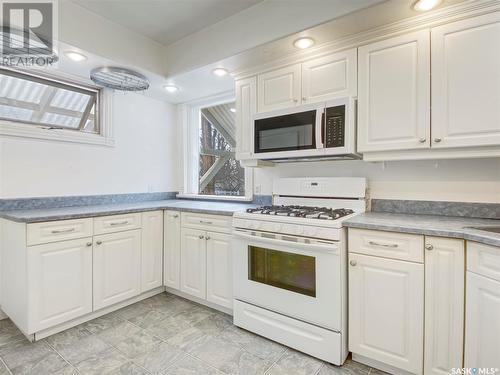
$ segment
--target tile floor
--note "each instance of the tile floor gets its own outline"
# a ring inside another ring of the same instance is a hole
[[[381,372],[349,360],[343,367],[336,367],[246,331],[233,326],[230,316],[170,294],[163,293],[32,344],[28,342],[10,320],[0,321],[0,375],[15,374],[57,375],[76,374],[160,374],[164,375],[183,374],[203,375],[228,374],[305,375],[313,374],[326,375],[342,374],[355,375],[375,375]]]

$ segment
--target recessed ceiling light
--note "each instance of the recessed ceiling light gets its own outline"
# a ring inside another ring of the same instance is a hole
[[[228,70],[224,68],[216,68],[211,72],[215,75],[219,77],[220,77],[224,76],[228,74]]]
[[[417,11],[423,12],[424,11],[428,11],[434,8],[439,5],[442,1],[443,0],[419,0],[414,3],[413,8]]]
[[[236,109],[234,108],[230,108],[230,110],[232,113],[236,113]]]
[[[66,51],[65,54],[68,58],[76,62],[80,62],[88,59],[87,58],[87,57],[81,53],[74,51]]]
[[[294,43],[293,43],[296,48],[302,49],[306,49],[314,45],[315,42],[314,39],[313,39],[309,37],[305,37],[295,40]]]
[[[178,91],[180,89],[176,86],[171,84],[168,84],[163,86],[166,91],[170,93],[174,93]]]

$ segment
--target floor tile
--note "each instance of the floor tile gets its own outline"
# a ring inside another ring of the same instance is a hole
[[[351,359],[347,359],[343,366],[337,366],[330,364],[326,364],[320,369],[319,375],[368,375],[370,371],[370,367],[364,365],[353,361]]]
[[[316,374],[323,364],[323,362],[317,359],[291,349],[287,349],[286,353],[272,366],[266,375],[311,375]]]
[[[36,343],[32,343],[27,340],[2,346],[0,349],[0,355],[9,369],[13,369],[27,362],[32,362],[44,357],[45,357],[54,352],[45,342],[41,341]]]
[[[177,298],[172,294],[166,293],[162,293],[154,296],[150,298],[144,300],[138,303],[145,305],[148,308],[152,310],[160,310],[165,306],[170,304],[170,300]]]
[[[246,351],[237,345],[228,341],[222,340],[219,338],[213,338],[193,351],[193,355],[214,367],[227,374],[263,374],[270,366],[272,362],[261,359]]]
[[[1,360],[0,362],[0,375],[10,375],[9,371],[5,365]]]
[[[161,321],[147,328],[147,331],[154,335],[166,340],[177,334],[182,331],[183,331],[188,329],[192,327],[188,323],[181,320],[175,319],[175,316],[169,316]]]
[[[83,324],[82,326],[90,332],[94,334],[99,333],[105,330],[116,326],[122,323],[125,320],[116,313],[112,313],[100,317],[93,320],[89,322]]]
[[[117,315],[124,319],[129,320],[137,316],[145,314],[153,309],[150,308],[150,307],[144,304],[139,303],[135,303],[135,304],[130,305],[121,309],[116,312]]]
[[[385,375],[390,373],[388,373],[377,369],[371,368],[369,374],[370,375]]]
[[[36,359],[23,361],[22,364],[12,369],[11,371],[13,375],[24,374],[52,374],[66,367],[68,363],[62,359],[56,352],[52,352],[48,354]]]
[[[182,331],[181,331],[167,339],[166,341],[170,344],[186,351],[191,352],[197,348],[198,346],[202,345],[207,341],[213,338],[215,336],[207,334],[203,331],[196,327],[190,327]]]
[[[94,374],[99,375],[104,374],[108,374],[124,365],[130,361],[117,350],[113,348],[110,348],[106,350],[95,354],[80,362],[76,364],[76,367],[79,372],[84,375],[92,375]]]
[[[22,333],[14,324],[10,319],[4,319],[0,321],[0,346],[18,341],[25,339],[25,337]]]
[[[80,326],[74,327],[46,338],[45,341],[57,351],[62,348],[64,348],[86,337],[91,336],[91,333],[81,325]]]
[[[214,375],[221,374],[217,370],[208,366],[199,360],[190,356],[186,354],[174,362],[172,366],[168,368],[164,375]]]
[[[109,375],[149,375],[150,373],[146,371],[146,370],[131,362],[129,362],[124,364],[119,367],[108,372]]]
[[[160,344],[161,340],[151,335],[144,331],[139,331],[129,337],[125,340],[114,346],[121,352],[129,359],[133,359],[140,356],[145,353],[152,351],[154,347]]]
[[[193,325],[194,327],[207,334],[214,335],[221,333],[224,330],[232,325],[232,318],[229,316],[224,316],[220,314],[214,314],[200,321]]]
[[[220,338],[224,340],[228,340],[237,344],[245,350],[262,359],[274,362],[282,356],[286,349],[286,347],[280,344],[235,326],[230,326],[221,333]]]
[[[96,335],[100,339],[105,342],[111,345],[116,345],[141,331],[142,329],[128,321],[122,321],[121,323],[111,328],[102,331]]]
[[[198,306],[198,305],[185,299],[176,296],[176,297],[172,298],[167,301],[168,303],[164,304],[161,309],[162,312],[169,316],[174,316],[185,311],[193,308]]]
[[[68,361],[73,364],[80,362],[96,354],[104,351],[110,348],[110,346],[96,336],[92,335],[83,338],[65,346],[62,346],[56,349],[61,356]]]
[[[174,316],[174,319],[181,321],[188,324],[193,325],[205,319],[214,315],[214,312],[207,309],[200,308],[196,306],[192,307]]]
[[[50,374],[51,375],[78,375],[78,372],[71,366],[67,364],[66,365],[66,366],[59,370]]]
[[[155,374],[163,372],[174,361],[184,353],[181,350],[169,344],[165,343],[161,343],[154,347],[153,350],[147,352],[139,357],[135,358],[133,362],[139,365],[144,368],[150,372]]]
[[[152,310],[145,313],[129,319],[130,322],[140,327],[145,329],[150,327],[156,324],[164,319],[168,317],[168,315],[162,312],[156,310]]]

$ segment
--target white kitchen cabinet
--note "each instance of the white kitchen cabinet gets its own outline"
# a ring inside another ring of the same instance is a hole
[[[500,145],[500,62],[500,12],[489,14],[439,26],[432,29],[432,148],[465,147]]]
[[[206,299],[206,248],[205,231],[188,228],[181,228],[181,264],[180,287],[181,291],[188,294],[202,299]]]
[[[180,258],[181,246],[181,222],[180,213],[177,211],[165,211],[164,216],[164,285],[171,288],[179,290],[180,288],[180,266],[181,262]]]
[[[254,151],[253,146],[253,130],[253,117],[257,111],[257,77],[251,77],[245,79],[237,80],[235,84],[236,90],[236,160],[249,159]]]
[[[140,268],[141,260],[141,230],[126,231],[102,235],[94,237],[93,265],[94,275],[93,287],[94,309],[95,310],[126,300],[139,294],[141,286]]]
[[[466,298],[465,351],[464,366],[468,368],[500,368],[500,248],[468,241],[467,246],[467,268],[466,279],[467,289]]]
[[[207,300],[224,307],[232,308],[233,291],[232,290],[232,265],[231,236],[226,234],[210,232],[207,232],[206,236],[207,266]]]
[[[344,97],[351,97],[357,95],[357,49],[350,49],[304,62],[301,66],[302,70],[301,74],[302,82],[302,104],[327,101],[332,99]]]
[[[455,239],[425,236],[425,339],[424,374],[449,375],[452,368],[462,368],[463,349],[465,266],[464,241],[459,239]]]
[[[358,53],[358,152],[364,152],[430,148],[430,39],[429,30],[421,30],[377,42],[360,47]]]
[[[423,264],[350,253],[349,258],[349,350],[354,353],[387,365],[416,374],[421,374],[423,359],[424,268]]]
[[[142,232],[141,239],[142,243],[141,250],[141,292],[145,292],[163,285],[162,275],[163,271],[163,211],[153,211],[149,212],[143,212],[141,220],[142,224]]]
[[[92,312],[92,237],[70,240],[28,247],[27,265],[29,320],[28,324],[30,333],[42,330]]]
[[[296,64],[290,66],[264,73],[258,75],[258,112],[260,113],[293,107],[300,104],[301,92],[301,64]]]

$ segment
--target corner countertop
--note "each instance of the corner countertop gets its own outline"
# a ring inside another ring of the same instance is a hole
[[[473,241],[500,247],[500,234],[493,233],[471,228],[471,227],[488,226],[500,226],[500,220],[459,217],[438,216],[430,215],[419,215],[388,213],[367,212],[356,216],[343,222],[344,225],[351,228],[357,228],[389,231],[446,237],[457,238]]]
[[[129,203],[106,204],[100,205],[68,207],[57,208],[37,209],[0,211],[0,218],[23,223],[30,223],[92,217],[136,212],[151,211],[163,209],[168,209],[209,214],[232,216],[234,212],[246,210],[248,207],[257,207],[250,203],[210,201],[203,201],[179,199],[174,199],[170,200],[164,200]]]

